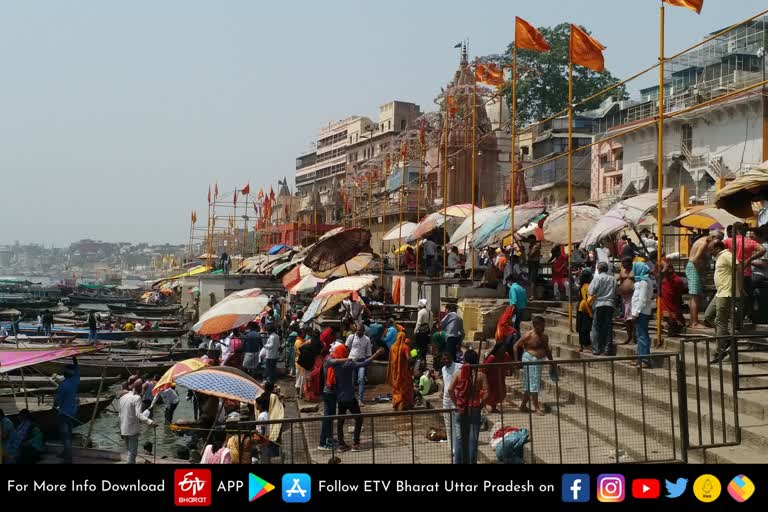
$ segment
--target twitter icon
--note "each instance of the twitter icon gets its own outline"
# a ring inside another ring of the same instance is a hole
[[[684,478],[678,478],[675,483],[668,481],[670,480],[665,480],[665,485],[667,493],[666,498],[677,498],[681,496],[685,491],[687,487],[688,480]]]

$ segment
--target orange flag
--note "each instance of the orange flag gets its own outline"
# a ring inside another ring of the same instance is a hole
[[[233,200],[233,204],[236,208],[237,202],[237,190],[234,191]]]
[[[450,116],[453,117],[458,111],[458,105],[456,99],[452,96],[447,96],[447,109]]]
[[[485,64],[481,63],[477,63],[475,66],[475,80],[478,82],[484,82],[487,73],[486,71]]]
[[[264,197],[264,193],[263,188],[260,188],[257,197],[258,199],[262,199]]]
[[[216,181],[215,185],[214,194],[214,199],[217,199],[219,191],[218,190],[218,185]]]
[[[604,57],[601,51],[607,48],[575,25],[571,24],[570,47],[569,51],[571,64],[582,66],[597,72],[604,72]]]
[[[543,52],[550,50],[550,47],[539,31],[522,18],[516,17],[515,22],[515,42],[516,48]]]
[[[207,197],[209,205],[211,202],[211,188],[209,184]]]
[[[241,190],[241,194],[244,195],[244,196],[249,194],[250,190],[250,185],[249,183]]]
[[[406,160],[407,158],[407,146],[406,141],[404,141],[401,143],[401,147],[400,152],[403,159]]]
[[[498,65],[494,63],[488,63],[485,65],[486,73],[486,78],[485,83],[494,86],[501,86],[504,82],[502,69]]]
[[[195,224],[197,220],[196,212],[192,210],[191,219],[192,224]]]
[[[704,0],[662,0],[671,5],[675,6],[684,7],[694,11],[698,14],[702,11],[703,5]]]

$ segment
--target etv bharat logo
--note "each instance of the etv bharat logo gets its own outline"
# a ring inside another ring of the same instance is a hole
[[[176,506],[211,506],[211,493],[212,489],[211,480],[211,471],[208,469],[176,469],[175,473],[174,502]]]

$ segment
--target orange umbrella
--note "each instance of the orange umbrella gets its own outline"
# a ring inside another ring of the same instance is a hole
[[[199,358],[191,358],[177,363],[166,372],[156,383],[152,391],[152,395],[157,395],[162,391],[170,387],[174,384],[176,378],[201,368],[207,366],[206,362]]]

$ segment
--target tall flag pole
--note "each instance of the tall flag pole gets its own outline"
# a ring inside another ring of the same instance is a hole
[[[449,110],[446,110],[445,119],[445,128],[444,132],[445,142],[444,156],[443,189],[443,239],[444,243],[443,248],[443,276],[445,275],[447,263],[447,251],[445,250],[446,242],[447,201],[448,193],[447,189],[448,187],[448,142],[450,125],[449,127],[449,119],[450,115]]]
[[[420,214],[421,192],[422,179],[424,156],[425,128],[421,125],[419,132],[419,165],[418,170],[417,193],[417,212],[416,223],[420,222],[421,218]],[[416,277],[418,280],[419,269],[420,265],[419,250],[419,244],[416,244]]]
[[[579,65],[597,72],[604,72],[604,58],[602,52],[605,47],[574,24],[571,24],[571,29],[569,47],[568,116],[568,142],[567,165],[568,197],[568,267],[570,273],[573,246],[572,233],[572,175],[573,153],[573,65]],[[571,290],[570,281],[568,281],[567,295],[568,303],[569,333],[573,333],[573,307],[571,299]]]
[[[661,346],[662,342],[662,320],[661,297],[662,275],[661,271],[663,246],[664,242],[663,235],[663,178],[664,156],[663,142],[664,132],[664,88],[665,56],[665,3],[675,6],[687,8],[699,14],[703,7],[703,0],[661,0],[660,5],[659,63],[658,104],[657,130],[657,235],[659,242],[657,253],[657,274],[658,284],[656,325],[657,333],[656,345]]]
[[[401,157],[402,163],[401,182],[399,208],[399,243],[402,244],[403,205],[403,200],[405,192],[405,186],[406,182],[405,179],[407,159],[407,143],[404,139],[401,145]],[[400,258],[397,258],[398,272],[400,269]]]
[[[476,190],[477,186],[476,181],[476,157],[477,151],[476,147],[477,143],[476,138],[476,112],[477,108],[476,101],[477,96],[476,91],[476,84],[473,82],[472,91],[472,120],[471,159],[471,179],[472,183],[471,198],[472,211],[471,212],[472,236],[474,240],[475,228],[475,216]],[[473,252],[471,262],[471,273],[470,271],[471,280],[474,281],[475,265],[474,250]]]
[[[517,143],[517,129],[516,125],[517,105],[517,50],[522,49],[543,52],[549,51],[551,48],[540,32],[524,19],[517,17],[515,19],[515,43],[513,46],[512,83],[511,114],[510,124],[511,130],[510,205],[510,235],[514,243],[514,216],[516,184],[515,183],[515,176],[517,169],[516,161],[517,153],[516,149]]]

